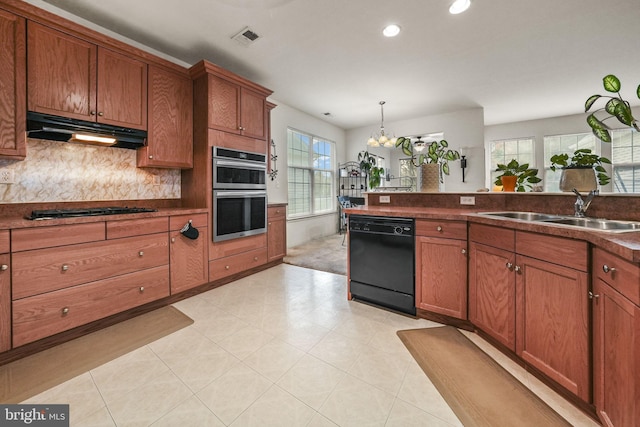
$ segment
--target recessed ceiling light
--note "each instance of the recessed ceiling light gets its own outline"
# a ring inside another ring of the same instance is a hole
[[[383,35],[387,37],[394,37],[398,35],[400,31],[400,27],[396,24],[392,24],[387,26],[383,29]]]
[[[467,10],[470,6],[471,1],[469,0],[455,0],[451,6],[450,7],[449,12],[452,14],[458,14],[463,12]]]

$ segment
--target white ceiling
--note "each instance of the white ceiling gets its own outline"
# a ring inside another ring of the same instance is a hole
[[[587,97],[595,93],[602,93],[601,78],[610,72],[621,78],[623,97],[638,105],[635,89],[640,82],[640,0],[472,0],[471,9],[460,15],[450,15],[447,11],[452,0],[180,0],[45,0],[46,2],[190,64],[206,59],[274,90],[273,98],[347,130],[380,122],[379,100],[385,100],[385,122],[483,106],[486,125],[580,113]],[[247,26],[261,37],[251,46],[244,46],[230,38]],[[381,35],[382,28],[389,23],[398,23],[403,29],[399,37],[388,39]]]

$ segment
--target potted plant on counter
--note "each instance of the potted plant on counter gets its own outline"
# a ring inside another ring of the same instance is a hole
[[[358,154],[358,159],[361,172],[365,173],[368,178],[369,189],[372,190],[380,186],[382,176],[384,175],[384,168],[378,167],[377,164],[377,158],[366,151],[363,151]]]
[[[612,164],[608,158],[598,156],[589,149],[579,149],[573,152],[571,159],[567,153],[561,154],[556,154],[550,158],[551,164],[550,169],[555,172],[557,168],[562,168],[562,173],[560,180],[559,187],[561,191],[571,191],[575,188],[579,191],[587,191],[596,190],[598,184],[605,185],[611,181],[603,164]]]
[[[516,159],[512,159],[508,164],[498,164],[496,171],[502,173],[496,177],[494,184],[502,187],[504,192],[514,192],[512,191],[525,192],[528,188],[532,188],[534,184],[541,182],[541,178],[537,177],[538,169],[530,168],[528,163],[520,164]]]
[[[421,136],[418,136],[416,141],[412,144],[411,137],[399,137],[396,142],[396,147],[400,147],[405,155],[411,156],[412,164],[416,167],[420,167],[421,173],[421,191],[426,192],[435,192],[439,191],[439,184],[444,182],[443,175],[449,175],[450,172],[449,161],[454,161],[460,159],[460,153],[456,150],[449,149],[448,142],[445,140],[426,142],[422,141]],[[426,148],[426,152],[421,152]]]
[[[633,117],[630,104],[622,98],[620,94],[621,84],[619,79],[614,75],[610,74],[603,78],[603,85],[605,90],[610,93],[616,94],[617,96],[595,94],[588,98],[585,103],[585,112],[588,112],[599,99],[608,99],[604,107],[596,110],[587,117],[587,121],[593,132],[596,137],[605,142],[611,142],[610,127],[603,122],[615,116],[620,123],[633,128],[640,132],[640,125],[637,120]],[[609,115],[601,119],[596,114],[601,112],[605,112]],[[640,98],[640,84],[636,90],[637,97]]]

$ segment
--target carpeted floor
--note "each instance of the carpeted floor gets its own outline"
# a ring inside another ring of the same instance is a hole
[[[346,275],[347,269],[347,243],[343,241],[344,235],[336,234],[313,240],[301,245],[287,249],[287,255],[284,259],[285,263],[302,267],[344,275]]]
[[[570,427],[569,423],[531,391],[452,326],[398,331],[397,334],[421,367],[447,402],[464,426],[486,427],[503,426],[536,427]]]

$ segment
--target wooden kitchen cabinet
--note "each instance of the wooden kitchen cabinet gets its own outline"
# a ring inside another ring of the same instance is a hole
[[[268,230],[267,228],[268,238],[267,244],[268,250],[268,262],[284,258],[286,255],[286,206],[269,206],[267,214],[268,222]]]
[[[131,128],[147,130],[147,64],[133,57],[129,57],[31,21],[27,25],[28,110],[37,112]]]
[[[474,325],[513,351],[526,362],[583,400],[588,402],[590,398],[589,328],[588,315],[588,250],[586,242],[534,233],[512,230],[479,224],[471,224],[470,231],[469,317]]]
[[[416,220],[416,304],[417,308],[463,320],[467,319],[467,239],[466,221],[444,221]]]
[[[193,168],[193,85],[191,79],[188,75],[179,74],[150,64],[148,74],[148,102],[149,108],[147,145],[137,150],[137,167],[188,168]]]
[[[208,225],[207,214],[198,214],[196,215],[182,215],[170,217],[170,263],[171,293],[175,294],[185,290],[193,288],[208,282],[208,244],[207,239],[208,231],[207,229]],[[181,229],[190,222],[198,230],[199,234],[196,240],[188,238],[181,233]]]
[[[0,352],[10,349],[11,345],[11,268],[9,251],[10,249],[10,235],[8,230],[0,230]]]
[[[602,250],[595,248],[593,254],[593,322],[594,402],[598,416],[604,426],[633,426],[640,418],[640,353],[640,291],[640,267]]]
[[[0,158],[15,159],[23,160],[26,156],[26,24],[25,19],[4,11],[0,10]]]

